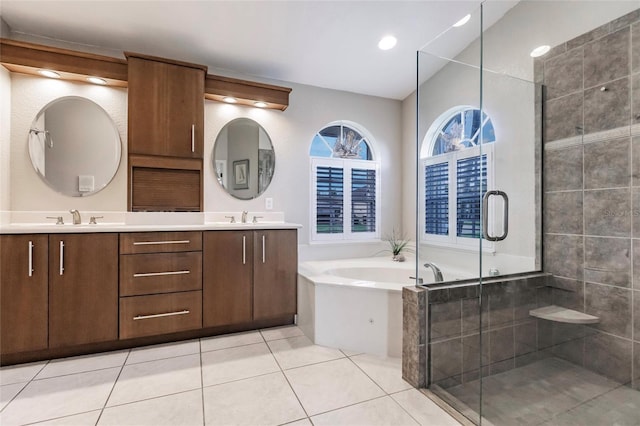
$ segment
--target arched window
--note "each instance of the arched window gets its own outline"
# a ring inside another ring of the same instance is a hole
[[[421,152],[424,189],[424,198],[423,237],[427,242],[450,246],[478,245],[475,242],[481,235],[480,209],[482,196],[492,184],[493,176],[493,149],[496,138],[493,125],[489,117],[478,109],[470,106],[459,106],[446,111],[433,123],[423,141]]]
[[[311,241],[351,240],[372,239],[379,238],[379,203],[380,179],[378,162],[375,160],[370,137],[364,129],[354,123],[342,121],[331,123],[316,133],[311,143],[310,151],[312,175],[311,182]]]

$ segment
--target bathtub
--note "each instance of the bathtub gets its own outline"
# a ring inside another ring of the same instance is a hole
[[[394,262],[387,256],[361,259],[347,259],[324,261],[309,261],[300,263],[298,285],[298,325],[315,344],[343,349],[356,353],[368,353],[383,356],[400,357],[402,353],[402,287],[415,285],[415,280],[409,278],[415,275],[415,263],[411,258],[402,263]],[[471,274],[439,264],[446,281],[468,278],[473,278]],[[433,281],[433,273],[429,270],[422,270],[421,277],[428,283]]]

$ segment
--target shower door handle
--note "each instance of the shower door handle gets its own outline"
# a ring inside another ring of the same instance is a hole
[[[483,238],[489,241],[501,241],[507,238],[508,232],[508,223],[509,201],[508,196],[505,192],[497,190],[492,190],[486,192],[483,197]],[[498,236],[490,236],[488,230],[488,222],[489,198],[494,195],[502,197],[504,201],[503,214],[503,234]]]

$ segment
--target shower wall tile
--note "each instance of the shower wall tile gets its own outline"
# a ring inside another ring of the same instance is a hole
[[[447,379],[460,380],[460,376],[462,371],[462,338],[453,339],[430,344],[431,362],[431,382],[436,383]]]
[[[581,280],[583,276],[583,242],[584,238],[579,236],[555,235],[545,234],[544,266],[544,270],[558,276]]]
[[[402,377],[414,387],[422,387],[426,386],[427,367],[426,338],[427,326],[426,319],[428,314],[427,309],[427,291],[423,289],[414,287],[404,287],[402,291],[403,307],[403,326],[402,373]]]
[[[544,350],[552,347],[554,343],[553,342],[553,322],[540,319],[536,319],[538,332],[537,337],[537,344],[538,350]]]
[[[631,240],[626,238],[607,238],[585,237],[585,254],[584,279],[587,281],[623,287],[631,287]]]
[[[631,124],[640,123],[640,72],[631,76]],[[637,44],[640,45],[640,40]]]
[[[617,80],[602,84],[584,91],[584,133],[588,134],[630,125],[630,79],[626,76]],[[606,91],[601,91],[602,87],[606,87]]]
[[[640,186],[640,136],[636,136],[632,138],[632,186]]]
[[[575,234],[583,234],[583,191],[571,191],[569,192],[560,192],[546,193],[544,196],[543,212],[545,219],[543,227],[543,232],[548,233]]]
[[[582,190],[583,186],[583,147],[581,145],[563,149],[545,151],[543,175],[544,181],[544,191]],[[640,164],[638,169],[640,172]]]
[[[518,324],[514,326],[514,348],[515,356],[517,357],[536,352],[537,350],[537,327],[535,318],[529,317],[533,319],[526,322]]]
[[[489,355],[491,364],[509,359],[514,357],[514,327],[510,326],[501,329],[493,330],[488,332],[489,338]]]
[[[621,28],[626,27],[640,20],[640,9],[637,9],[621,17],[616,19],[610,23],[611,31],[616,31]]]
[[[552,351],[553,355],[560,358],[573,363],[577,365],[584,365],[584,351],[585,339],[584,337],[580,337],[561,343],[559,343],[553,346]]]
[[[634,367],[634,373],[633,388],[640,391],[640,342],[634,342],[634,359],[633,363]]]
[[[622,237],[630,237],[631,227],[631,220],[629,212],[631,208],[630,189],[625,189],[592,190],[584,192],[584,207],[585,233],[589,235]]]
[[[553,277],[552,282],[553,282],[552,295],[552,304],[583,312],[584,312],[584,285],[583,281],[568,279],[557,277]]]
[[[468,373],[474,371],[479,371],[480,367],[489,365],[489,352],[488,335],[483,335],[482,348],[482,360],[480,357],[480,334],[475,334],[463,337],[462,341],[463,351],[463,356],[462,367],[463,373]]]
[[[590,31],[572,39],[566,42],[567,49],[572,49],[576,47],[581,46],[589,42],[600,39],[608,34],[610,27],[609,23],[607,23]]]
[[[507,325],[512,325],[514,320],[514,294],[515,288],[510,282],[508,285],[500,285],[498,286],[490,285],[497,289],[489,292],[489,325],[490,329]]]
[[[463,335],[467,335],[471,333],[477,333],[479,329],[480,319],[480,309],[478,297],[473,299],[462,299],[462,331]],[[489,318],[488,311],[489,307],[488,302],[488,295],[484,294],[483,296],[482,315],[482,330],[488,329],[489,323]]]
[[[637,22],[631,26],[632,40],[632,49],[631,53],[632,59],[631,58],[632,66],[632,72],[640,72],[640,22]]]
[[[544,61],[543,59],[539,57],[540,58],[534,58],[534,83],[538,84],[538,83],[542,84],[544,80]]]
[[[631,189],[631,199],[632,207],[629,213],[632,223],[632,237],[640,237],[640,187],[635,187]]]
[[[529,280],[520,280],[515,283],[514,304],[514,320],[516,324],[522,321],[529,321],[531,318],[529,311],[538,307],[537,298],[537,293],[538,287],[543,286],[547,282],[540,280],[534,280],[533,283],[529,283]]]
[[[612,335],[597,332],[590,335],[585,338],[585,367],[589,369],[619,382],[623,384],[630,383],[631,378],[632,350],[632,342]]]
[[[631,339],[632,335],[632,325],[630,321],[632,306],[632,290],[586,282],[585,285],[585,312],[600,318],[600,322],[591,326],[595,328],[614,335]]]
[[[433,342],[444,339],[450,339],[454,337],[460,337],[462,328],[461,323],[461,301],[459,300],[450,302],[434,304],[429,304],[429,309],[431,329],[431,341]]]
[[[545,102],[544,117],[544,141],[549,142],[560,139],[581,135],[582,133],[580,129],[583,127],[583,93],[580,92],[551,100]]]
[[[583,72],[583,47],[579,47],[572,50],[554,57],[544,62],[544,83],[547,88],[547,99],[552,99],[575,92],[583,90],[582,82]]]
[[[618,187],[628,187],[630,183],[630,138],[624,138],[588,144],[584,146],[584,181],[585,189],[609,188]]]
[[[505,360],[494,363],[490,365],[490,375],[494,375],[502,373],[511,370],[515,368],[515,358],[510,358]]]
[[[592,42],[585,44],[584,49],[584,86],[587,88],[609,82],[625,76],[629,74],[630,54],[630,29],[628,26],[613,33]]]
[[[634,289],[633,294],[633,307],[634,329],[634,340],[640,342],[640,291]]]
[[[640,239],[632,239],[633,249],[632,259],[633,269],[633,288],[640,291]],[[640,335],[638,339],[640,341]]]

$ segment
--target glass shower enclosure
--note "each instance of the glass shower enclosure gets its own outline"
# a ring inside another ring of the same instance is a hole
[[[640,10],[617,4],[624,13],[593,31],[564,41],[547,55],[533,60],[519,41],[542,38],[524,36],[513,28],[527,27],[526,15],[545,14],[550,2],[525,2],[507,11],[487,1],[471,12],[465,25],[451,27],[417,52],[416,123],[416,273],[426,294],[426,388],[475,424],[513,425],[546,424],[640,424],[640,279],[632,268],[640,246],[633,238],[634,206],[638,206],[633,170],[640,170],[640,131],[632,109],[640,110],[640,53],[634,55],[640,48]],[[611,61],[603,62],[602,51],[613,50]],[[460,47],[454,55],[450,54],[457,42]],[[624,117],[613,116],[611,110],[619,111]],[[566,7],[580,7],[580,1]],[[513,32],[513,41],[504,37]]]

